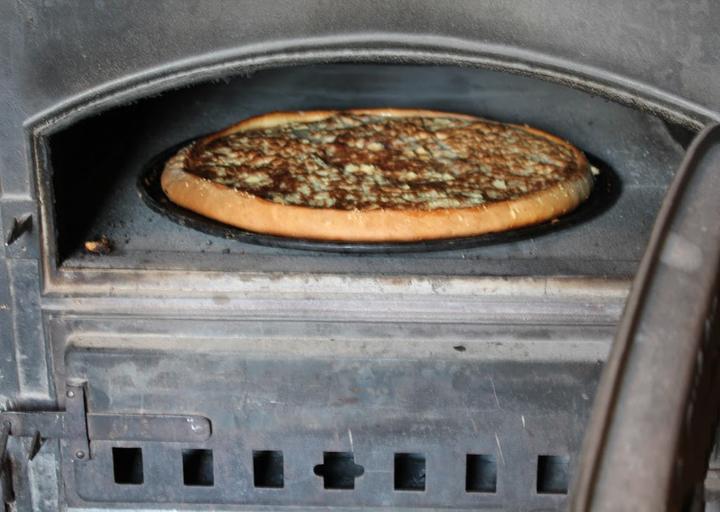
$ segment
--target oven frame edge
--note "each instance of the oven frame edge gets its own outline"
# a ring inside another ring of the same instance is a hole
[[[720,119],[719,114],[650,86],[588,66],[517,48],[435,36],[424,37],[390,34],[369,36],[324,37],[302,42],[292,40],[252,45],[178,61],[102,85],[61,103],[28,119],[24,124],[38,205],[42,293],[47,296],[82,296],[133,295],[162,290],[181,290],[187,281],[187,272],[153,271],[154,280],[147,280],[148,270],[97,270],[64,268],[58,263],[53,210],[52,170],[49,161],[47,138],[54,133],[80,120],[126,102],[174,88],[224,76],[251,73],[269,68],[337,62],[425,64],[476,67],[530,76],[559,83],[625,104],[696,130],[714,119]],[[246,292],[240,282],[262,287],[271,286],[275,293],[285,293],[294,287],[291,274],[272,275],[269,284],[267,275],[243,274],[234,284],[239,293]],[[626,292],[617,297],[617,286],[627,290],[630,278],[618,283],[603,283],[603,279],[581,279],[583,287],[591,287],[591,295],[623,300]],[[564,278],[526,278],[482,277],[495,282],[513,282],[515,287],[535,281],[525,292],[532,294],[535,287],[563,287]],[[213,281],[213,276],[229,277],[227,272],[192,270],[198,282]],[[365,293],[346,280],[344,289],[351,293]],[[201,287],[192,292],[212,293],[212,287]],[[318,275],[319,281],[339,277]]]

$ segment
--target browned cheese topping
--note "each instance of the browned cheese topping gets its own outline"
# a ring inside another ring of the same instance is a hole
[[[443,117],[385,117],[378,115],[353,115],[341,113],[317,122],[293,122],[275,127],[236,132],[192,148],[186,170],[206,179],[281,204],[346,210],[363,209],[434,209],[471,207],[490,202],[512,199],[550,187],[578,172],[576,158],[571,149],[519,127],[490,122]]]

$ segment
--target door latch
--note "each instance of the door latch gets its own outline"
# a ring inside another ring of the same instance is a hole
[[[212,433],[211,421],[206,417],[197,415],[94,413],[87,410],[86,394],[87,383],[67,383],[66,388],[66,411],[9,411],[0,413],[0,461],[4,460],[7,437],[29,437],[33,439],[28,456],[31,460],[37,453],[46,439],[61,439],[66,441],[73,461],[82,462],[92,458],[91,441],[151,441],[174,442],[196,442],[208,440]]]

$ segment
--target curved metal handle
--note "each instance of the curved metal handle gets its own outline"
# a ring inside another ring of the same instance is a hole
[[[690,510],[697,487],[704,479],[720,405],[720,124],[705,129],[694,141],[666,196],[627,303],[598,391],[570,501],[572,511],[635,511]]]

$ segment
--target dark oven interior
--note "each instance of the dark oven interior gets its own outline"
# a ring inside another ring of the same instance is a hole
[[[93,114],[60,129],[43,139],[50,156],[44,178],[50,177],[56,253],[49,253],[61,269],[181,269],[282,272],[327,272],[345,274],[494,275],[546,275],[630,277],[636,269],[667,186],[693,132],[652,115],[561,84],[505,72],[441,65],[337,63],[284,67],[231,76],[168,90]],[[175,223],[149,209],[139,196],[136,182],[141,169],[149,159],[166,148],[233,123],[245,117],[269,111],[383,106],[418,107],[474,114],[496,120],[532,125],[567,139],[585,151],[597,165],[612,173],[618,183],[605,211],[577,225],[529,239],[458,250],[394,255],[390,254],[349,255],[266,247],[211,236]],[[96,255],[84,251],[84,241],[107,237],[114,247],[110,254]]]

